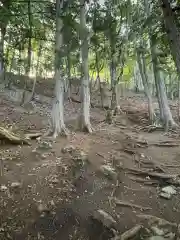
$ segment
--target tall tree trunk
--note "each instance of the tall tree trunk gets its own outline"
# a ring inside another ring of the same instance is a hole
[[[168,130],[169,126],[174,127],[176,126],[176,124],[172,116],[168,102],[167,96],[165,88],[164,80],[161,76],[158,67],[158,62],[156,52],[156,45],[154,41],[153,43],[153,37],[151,37],[150,45],[152,58],[153,69],[155,82],[156,86],[156,90],[158,99],[161,120],[164,125],[166,130]]]
[[[3,79],[4,71],[4,44],[5,30],[3,27],[0,32],[0,81],[4,80]]]
[[[149,119],[152,124],[154,121],[154,110],[153,105],[152,98],[149,87],[147,74],[146,70],[146,66],[144,57],[142,53],[141,54],[137,48],[137,60],[139,68],[140,73],[144,88],[144,91],[148,101],[148,107]]]
[[[28,39],[28,51],[27,62],[27,66],[25,70],[26,80],[25,78],[24,85],[24,91],[23,93],[21,105],[25,104],[25,95],[27,88],[27,84],[30,79],[31,62],[32,48],[32,40],[31,42],[32,36],[32,18],[31,14],[32,16],[31,9],[31,0],[28,0],[28,18],[29,22]],[[27,103],[29,101],[28,99]]]
[[[42,42],[40,41],[38,53],[38,56],[36,70],[36,75],[33,83],[32,92],[31,96],[29,100],[30,101],[34,98],[35,90],[35,88],[38,76],[39,70],[40,61],[41,57],[42,49]]]
[[[6,32],[6,28],[8,23],[8,19],[10,19],[6,16],[5,16],[4,17],[2,13],[3,18],[2,19],[0,22],[0,80],[4,78],[4,48],[4,40]],[[10,7],[12,0],[1,0],[0,11],[0,12],[5,14],[6,15],[9,14]]]
[[[56,31],[55,52],[55,73],[54,77],[55,83],[55,93],[52,110],[52,129],[53,137],[56,138],[59,134],[63,134],[67,135],[69,133],[68,132],[65,126],[64,119],[64,78],[63,53],[62,55],[63,49],[63,35],[62,31],[63,25],[63,21],[61,18],[62,11],[63,7],[63,1],[59,0],[56,0]]]
[[[104,100],[103,91],[100,78],[100,75],[99,62],[98,52],[96,48],[96,54],[95,52],[96,56],[95,60],[97,75],[97,81],[99,85],[100,94],[101,98],[101,103],[103,109],[104,107]]]
[[[85,0],[80,0],[81,7],[80,12],[80,30],[81,47],[82,67],[81,66],[82,75],[81,81],[82,97],[81,113],[80,120],[80,125],[81,129],[90,133],[92,132],[92,128],[90,122],[90,98],[89,79],[88,59],[88,50],[89,52],[88,45],[88,30],[86,26],[86,15]]]
[[[171,8],[169,0],[159,0],[159,2],[160,2],[164,17],[164,21],[167,33],[169,40],[171,52],[177,69],[179,77],[180,79],[180,45],[179,47],[180,39],[180,30],[177,25],[174,13]]]
[[[67,78],[65,85],[65,92],[66,94],[65,99],[68,99],[71,103],[71,86],[72,88],[71,83],[71,79],[70,81],[71,77],[71,57],[70,50],[68,50],[66,62],[66,66]]]
[[[152,60],[153,70],[156,88],[160,112],[160,117],[162,122],[165,127],[166,130],[168,130],[169,126],[174,127],[176,127],[177,126],[172,116],[168,102],[166,93],[165,88],[164,79],[160,76],[160,72],[159,72],[157,55],[156,50],[156,44],[155,37],[156,36],[152,35],[152,32],[150,28],[149,32],[150,48]],[[147,18],[150,15],[149,4],[148,0],[144,0],[145,6],[145,11]]]
[[[111,84],[112,97],[111,98],[111,108],[114,112],[116,110],[117,104],[116,88],[116,66],[115,61],[113,55],[112,57],[110,67]]]

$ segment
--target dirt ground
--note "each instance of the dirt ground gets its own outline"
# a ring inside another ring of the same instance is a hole
[[[175,133],[166,134],[160,130],[150,133],[141,129],[147,125],[147,107],[144,99],[135,97],[122,99],[122,112],[115,120],[115,124],[109,125],[104,122],[105,112],[95,108],[91,108],[91,120],[94,130],[92,135],[82,133],[77,130],[77,117],[80,105],[76,103],[66,103],[65,108],[66,123],[71,133],[68,138],[60,137],[55,140],[47,138],[32,140],[30,146],[23,145],[19,146],[2,143],[0,150],[1,169],[0,184],[0,239],[4,240],[9,239],[21,240],[42,239],[49,240],[90,239],[112,239],[115,235],[119,235],[138,224],[146,226],[146,231],[140,234],[136,239],[146,239],[154,234],[147,226],[145,214],[155,216],[176,224],[180,223],[180,192],[178,177],[180,173],[179,167],[180,147],[179,134]],[[30,132],[43,132],[48,126],[48,117],[50,113],[51,106],[34,103],[33,107],[22,108],[5,99],[0,98],[0,120],[2,126],[11,127],[13,131]],[[161,187],[172,185],[176,188],[176,194],[167,199],[160,196]],[[109,215],[102,220],[97,213],[101,209]],[[134,115],[127,110],[134,109]],[[171,233],[176,232],[171,229]]]

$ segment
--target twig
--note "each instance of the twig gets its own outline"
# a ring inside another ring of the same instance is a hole
[[[105,158],[104,155],[98,152],[95,154],[103,158],[104,159]]]
[[[138,205],[128,202],[120,200],[116,198],[114,198],[114,200],[116,204],[116,205],[120,205],[125,207],[129,207],[136,208],[142,210],[151,210],[151,208],[149,207],[145,207]]]

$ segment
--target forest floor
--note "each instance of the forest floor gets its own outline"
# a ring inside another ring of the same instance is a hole
[[[91,135],[83,133],[77,130],[77,115],[81,104],[75,103],[66,103],[65,109],[66,113],[66,123],[71,132],[68,138],[60,137],[55,140],[48,138],[37,140],[32,140],[30,146],[23,145],[19,146],[3,144],[0,149],[1,168],[0,185],[0,239],[4,240],[11,239],[23,240],[30,239],[44,240],[94,239],[116,239],[128,229],[132,229],[120,238],[128,240],[132,233],[132,239],[173,239],[179,234],[178,227],[180,220],[180,189],[179,185],[180,165],[180,147],[179,132],[173,132],[166,134],[162,131],[147,132],[143,128],[147,126],[147,106],[143,97],[134,96],[121,99],[123,113],[116,117],[113,124],[109,125],[104,122],[105,112],[95,108],[91,108],[91,120],[94,130]],[[43,132],[48,125],[48,115],[51,109],[51,105],[36,103],[32,106],[21,107],[1,97],[0,102],[0,117],[1,125],[7,127],[12,126],[13,131],[24,131]],[[163,195],[161,189],[169,185],[168,192],[164,189]],[[157,235],[162,235],[162,238],[148,238]]]

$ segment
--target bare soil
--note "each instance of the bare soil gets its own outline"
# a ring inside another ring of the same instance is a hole
[[[180,193],[177,185],[177,194],[169,200],[159,197],[159,191],[162,186],[168,185],[167,180],[157,179],[158,184],[145,184],[150,180],[154,180],[147,176],[133,175],[127,168],[131,168],[153,172],[172,174],[180,174],[179,159],[180,146],[166,147],[155,146],[152,144],[162,141],[175,141],[179,143],[178,135],[172,136],[160,131],[149,133],[139,130],[147,124],[147,107],[144,100],[135,96],[122,100],[122,109],[124,113],[115,118],[115,124],[109,125],[104,122],[105,112],[96,108],[92,108],[91,115],[94,132],[90,135],[77,130],[77,114],[81,105],[74,103],[66,103],[66,123],[71,132],[68,138],[60,137],[55,140],[48,138],[41,140],[33,140],[31,146],[15,146],[2,143],[0,150],[1,168],[0,185],[0,239],[4,240],[11,239],[23,240],[30,239],[54,239],[91,239],[111,239],[113,232],[98,221],[93,220],[94,212],[101,208],[116,220],[115,229],[121,233],[140,223],[144,224],[137,214],[149,214],[180,224],[180,205],[179,201]],[[22,108],[5,99],[0,98],[0,117],[1,125],[8,127],[12,126],[13,131],[37,131],[45,131],[48,126],[48,116],[50,112],[50,106],[35,103],[33,108]],[[131,207],[115,205],[110,199],[114,197],[123,201],[142,206],[142,209]],[[115,177],[102,173],[101,168],[103,164],[108,165],[115,169]],[[127,109],[136,109],[133,114],[128,113]],[[148,143],[143,145],[144,140]],[[69,150],[71,145],[73,151]]]

